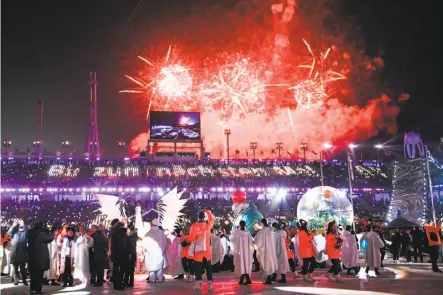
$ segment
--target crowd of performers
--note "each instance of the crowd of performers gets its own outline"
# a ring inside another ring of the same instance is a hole
[[[11,243],[10,263],[12,267],[12,276],[15,286],[20,281],[27,286],[26,267],[31,276],[30,287],[31,294],[42,294],[42,284],[54,285],[73,286],[75,278],[83,284],[92,284],[98,287],[103,286],[106,275],[106,270],[115,290],[123,290],[134,286],[134,273],[148,273],[147,283],[164,282],[166,273],[176,279],[194,283],[194,290],[202,290],[203,275],[207,276],[208,290],[214,290],[213,274],[222,271],[233,271],[240,276],[239,285],[251,285],[251,271],[262,272],[263,284],[287,283],[289,273],[294,279],[301,278],[307,282],[314,282],[313,272],[318,265],[315,258],[319,253],[317,230],[308,230],[308,223],[304,220],[299,220],[291,226],[277,222],[270,223],[264,218],[255,225],[254,232],[250,233],[246,228],[246,222],[242,220],[229,235],[225,228],[214,229],[215,219],[210,210],[203,210],[198,213],[197,221],[190,226],[180,229],[176,229],[170,233],[159,225],[159,220],[155,219],[151,222],[151,227],[144,237],[139,237],[133,223],[117,219],[112,220],[108,229],[101,225],[97,226],[93,225],[87,230],[84,226],[66,225],[45,228],[41,222],[35,222],[30,228],[21,221],[12,225],[8,232]],[[359,242],[351,227],[341,228],[333,221],[328,223],[322,235],[326,243],[323,252],[327,255],[330,268],[326,274],[327,280],[341,282],[340,274],[343,268],[347,269],[348,276],[353,270],[356,274],[360,271],[359,256]],[[382,266],[386,244],[383,238],[371,225],[367,225],[362,238],[364,246],[366,275],[372,267],[377,275]],[[438,254],[441,244],[441,221],[438,225],[428,224],[423,227],[430,246],[430,257],[434,271],[441,272],[437,265]],[[301,270],[297,271],[297,266],[301,266]]]

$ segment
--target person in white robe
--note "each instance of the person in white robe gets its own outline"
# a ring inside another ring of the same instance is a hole
[[[44,278],[49,281],[49,285],[56,286],[60,285],[56,282],[58,270],[59,256],[60,251],[62,246],[58,244],[57,235],[57,231],[53,228],[54,237],[53,241],[47,244],[48,248],[50,262],[50,266],[49,270],[45,271],[44,274]]]
[[[277,282],[282,283],[286,283],[286,273],[290,271],[289,267],[289,263],[287,254],[286,243],[287,235],[285,231],[281,229],[281,225],[275,222],[271,225],[275,230],[274,234],[274,238],[277,260],[277,264],[278,266],[275,272],[272,276],[272,281],[277,281],[277,274],[281,274],[281,279]]]
[[[257,249],[257,257],[260,263],[263,273],[263,277],[267,278],[264,284],[272,284],[272,274],[274,274],[278,268],[277,258],[273,233],[271,229],[268,225],[267,221],[264,217],[261,221],[261,226],[262,228],[258,231],[254,241],[255,248]]]
[[[341,257],[341,261],[343,265],[347,270],[347,274],[350,275],[352,268],[355,272],[357,276],[359,268],[359,255],[357,241],[355,235],[351,233],[351,226],[347,225],[345,230],[341,233],[341,239],[343,240],[342,247]]]
[[[166,274],[170,275],[176,279],[184,279],[184,272],[181,260],[181,256],[182,248],[180,241],[180,230],[176,229],[173,233],[173,235],[170,235],[169,238],[171,241],[171,245],[168,250],[168,259],[169,264],[165,271]]]
[[[75,266],[74,261],[75,263],[75,229],[69,226],[66,230],[66,235],[63,240],[61,251],[60,260],[60,271],[63,275],[62,274],[63,287],[73,286],[73,276],[72,276]]]
[[[233,258],[231,252],[230,254],[231,249],[231,245],[229,236],[224,227],[220,227],[220,235],[219,235],[222,251],[220,259],[220,270],[223,271],[233,271]]]
[[[233,246],[233,251],[234,269],[236,274],[240,276],[239,285],[249,285],[252,283],[250,277],[252,269],[253,259],[253,251],[254,253],[253,240],[251,235],[245,228],[247,223],[243,220],[239,222],[240,228],[234,232],[231,236],[231,243]],[[246,279],[246,281],[243,280]]]
[[[366,226],[366,233],[361,238],[366,241],[367,245],[365,252],[366,269],[365,271],[367,275],[370,268],[373,267],[375,268],[375,274],[380,275],[378,270],[381,266],[381,254],[380,249],[384,247],[384,243],[380,238],[378,234],[373,231],[371,225]]]
[[[75,263],[74,278],[77,278],[81,280],[82,284],[86,284],[90,276],[89,248],[93,247],[93,238],[89,237],[84,226],[80,226],[79,230],[80,234],[75,243]]]
[[[163,230],[158,227],[159,223],[158,219],[154,219],[151,223],[151,228],[144,238],[145,262],[145,267],[149,274],[148,282],[163,282],[164,278],[163,273],[164,268],[166,268],[167,264],[166,254],[168,243],[167,238]]]
[[[211,261],[212,265],[212,272],[215,273],[219,273],[220,271],[220,266],[222,259],[221,260],[223,251],[220,237],[215,234],[215,230],[214,227],[211,231],[210,241],[211,243],[212,257]]]

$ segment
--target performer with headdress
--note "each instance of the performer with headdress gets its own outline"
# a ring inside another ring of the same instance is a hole
[[[159,228],[159,219],[154,219],[151,223],[151,228],[149,232],[145,235],[145,247],[144,245],[145,253],[145,265],[146,269],[149,273],[149,281],[154,283],[159,282],[163,282],[163,270],[167,265],[166,253],[167,249],[167,239],[165,234],[163,230]]]
[[[278,268],[278,264],[273,233],[271,229],[268,224],[267,220],[264,217],[261,221],[262,228],[258,232],[254,240],[254,243],[257,250],[257,257],[260,263],[261,267],[263,271],[263,275],[266,279],[264,284],[272,284],[272,275],[276,272]]]

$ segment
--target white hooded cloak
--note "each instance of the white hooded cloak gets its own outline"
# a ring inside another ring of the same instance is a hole
[[[84,236],[79,236],[75,242],[75,263],[74,278],[85,279],[90,278],[89,248],[93,247],[93,238],[89,237],[89,243],[87,234],[83,235]]]
[[[155,272],[164,269],[168,265],[166,257],[167,246],[168,246],[167,238],[163,230],[162,230],[156,226],[152,226],[149,232],[145,235],[144,240],[143,247],[145,250],[145,267],[148,272]]]
[[[182,247],[180,243],[180,237],[175,236],[171,235],[168,239],[172,240],[171,241],[171,245],[167,251],[168,255],[168,259],[169,265],[166,270],[166,274],[170,275],[174,277],[184,273],[183,266],[182,267],[181,257]]]
[[[235,273],[239,275],[247,274],[250,275],[252,270],[253,256],[254,249],[253,246],[253,240],[251,234],[247,231],[240,230],[236,230],[231,236],[231,243],[233,246],[234,264],[235,268]]]
[[[278,266],[276,273],[281,274],[285,274],[290,271],[287,253],[286,244],[285,242],[287,238],[287,233],[283,230],[277,230],[274,234],[275,246],[277,258]]]
[[[350,233],[352,232],[345,230],[344,230],[341,236],[342,240],[343,240],[342,247],[341,257],[341,261],[346,268],[353,268],[358,266],[359,264],[359,256],[356,238],[356,236]]]
[[[266,276],[272,275],[278,269],[278,265],[276,253],[275,244],[273,233],[270,227],[264,227],[258,231],[254,241],[254,243],[257,249],[257,257],[260,263],[261,267],[263,271],[263,275]]]
[[[385,246],[383,242],[380,238],[377,233],[371,231],[363,235],[362,239],[366,239],[367,243],[367,247],[365,251],[366,259],[366,266],[378,268],[382,267],[381,266],[381,254],[380,249]]]
[[[211,261],[212,265],[214,265],[222,261],[222,255],[223,249],[222,249],[220,237],[216,236],[215,234],[211,234],[210,238],[211,243],[212,257]]]

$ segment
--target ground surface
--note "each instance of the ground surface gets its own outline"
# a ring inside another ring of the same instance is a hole
[[[238,278],[232,273],[225,273],[215,274],[215,291],[209,292],[205,284],[202,294],[222,294],[235,295],[258,294],[263,295],[284,294],[343,295],[373,295],[406,294],[443,295],[443,274],[433,273],[428,263],[399,264],[395,265],[388,260],[385,264],[385,268],[381,270],[381,276],[376,278],[372,270],[367,278],[362,269],[357,277],[342,274],[343,283],[329,282],[325,275],[325,269],[316,269],[313,277],[317,279],[317,283],[307,283],[300,279],[289,279],[287,284],[273,284],[272,286],[262,285],[259,273],[253,273],[253,284],[249,286],[238,286]],[[193,291],[193,284],[170,279],[163,283],[149,284],[145,282],[146,275],[137,275],[135,287],[124,291],[113,291],[112,284],[107,283],[101,288],[79,285],[69,288],[44,286],[43,290],[46,294],[67,295],[131,294],[144,294],[153,293],[165,295],[180,294],[186,295],[201,293]],[[2,295],[20,295],[29,294],[29,288],[22,285],[13,286],[8,279],[2,279],[0,289]]]

